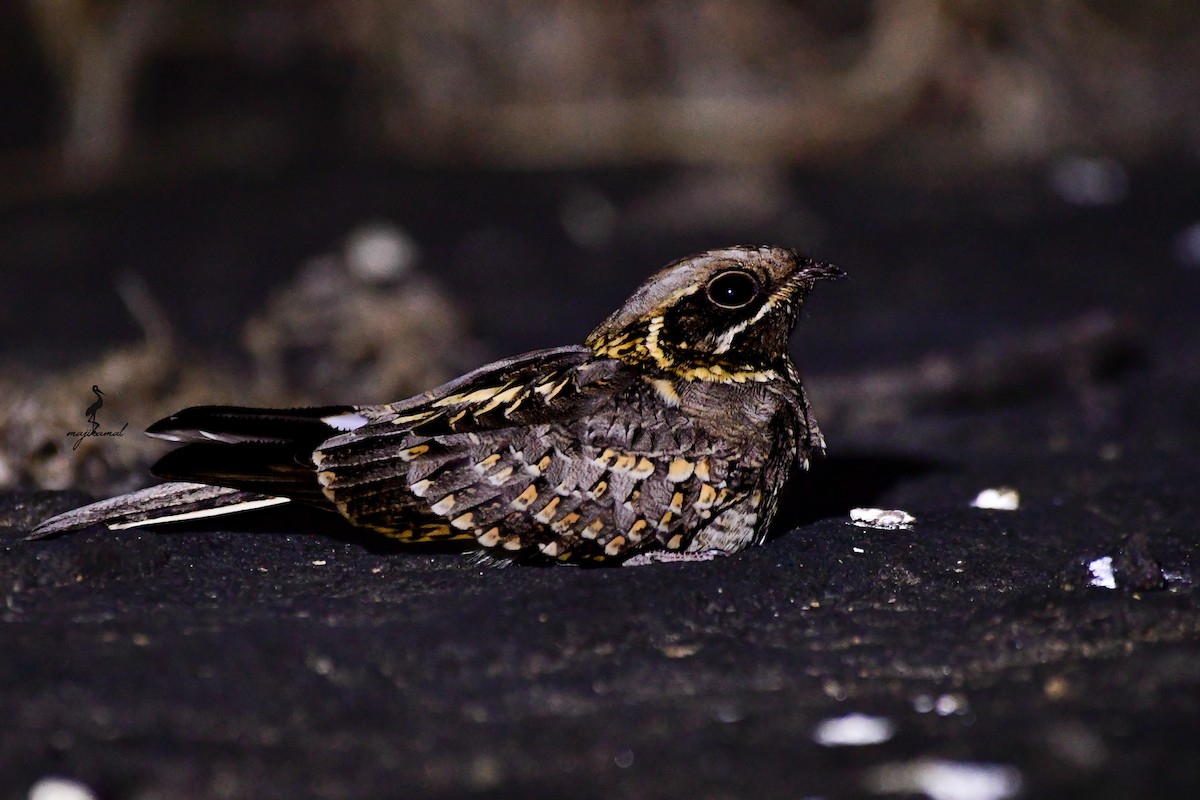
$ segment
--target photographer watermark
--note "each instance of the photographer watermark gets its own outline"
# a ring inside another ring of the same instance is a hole
[[[76,439],[71,449],[76,451],[84,439],[91,437],[102,437],[123,436],[129,423],[127,422],[118,430],[100,430],[100,424],[97,419],[97,415],[104,404],[105,393],[99,389],[98,385],[92,385],[91,390],[97,398],[89,405],[84,414],[85,419],[91,427],[86,431],[68,432],[67,437]]]

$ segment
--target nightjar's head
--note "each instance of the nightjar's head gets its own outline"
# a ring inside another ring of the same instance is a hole
[[[745,380],[767,370],[786,353],[788,340],[795,326],[802,303],[817,281],[844,277],[842,270],[800,256],[789,248],[765,247],[739,247],[710,251],[672,263],[645,282],[623,306],[594,330],[586,343],[599,355],[670,372],[689,379]]]

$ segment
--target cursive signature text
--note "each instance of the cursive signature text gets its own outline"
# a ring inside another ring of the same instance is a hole
[[[67,436],[76,439],[71,449],[74,451],[78,448],[84,439],[91,437],[103,437],[122,436],[129,423],[127,422],[118,430],[101,431],[97,430],[92,430],[77,432],[68,432]]]

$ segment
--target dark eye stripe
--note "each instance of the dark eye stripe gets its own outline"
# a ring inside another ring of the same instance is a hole
[[[755,276],[743,270],[728,270],[713,277],[707,284],[706,291],[709,300],[718,306],[728,309],[737,309],[747,305],[761,294],[761,285]]]

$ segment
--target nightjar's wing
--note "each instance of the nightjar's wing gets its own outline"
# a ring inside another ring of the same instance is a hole
[[[603,559],[652,547],[685,549],[699,529],[754,490],[755,464],[739,465],[664,397],[645,375],[615,360],[597,359],[588,348],[571,347],[539,352],[497,363],[404,403],[357,409],[370,422],[322,444],[313,457],[325,494],[350,521],[409,540],[473,538],[483,545],[516,551],[535,546],[545,555],[562,559]]]

